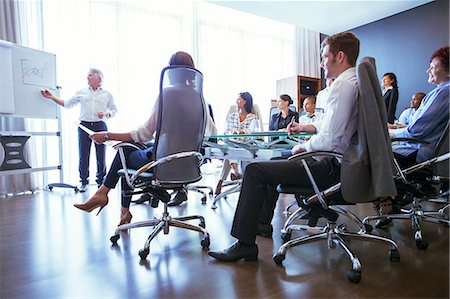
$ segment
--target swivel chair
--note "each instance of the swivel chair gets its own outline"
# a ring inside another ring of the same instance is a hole
[[[130,197],[135,194],[149,193],[153,197],[152,206],[157,207],[159,202],[163,203],[163,217],[118,226],[110,240],[114,244],[116,244],[122,231],[140,227],[154,227],[139,255],[144,260],[150,252],[150,242],[162,231],[167,235],[171,226],[200,232],[202,238],[200,243],[203,248],[208,248],[210,243],[209,235],[205,228],[205,218],[198,215],[178,217],[173,217],[169,214],[167,204],[170,199],[169,190],[178,190],[198,181],[202,178],[200,167],[202,159],[200,152],[204,136],[206,120],[206,111],[202,91],[203,78],[201,73],[193,68],[177,66],[171,66],[162,69],[159,94],[158,120],[153,155],[155,160],[143,166],[138,170],[128,169],[123,152],[123,145],[119,147],[119,153],[121,157],[123,168],[119,173],[121,177],[122,197]],[[199,226],[185,222],[190,220],[200,220]],[[125,184],[132,188],[131,192],[125,189]]]
[[[358,122],[357,131],[350,141],[350,145],[343,155],[337,153],[324,151],[316,152],[309,152],[292,156],[289,160],[293,162],[301,163],[306,171],[310,180],[311,186],[306,189],[295,185],[278,185],[277,190],[281,193],[288,193],[295,194],[300,207],[287,221],[282,231],[282,236],[284,243],[273,256],[274,262],[280,265],[285,259],[287,251],[291,248],[307,243],[322,240],[327,242],[328,248],[334,249],[338,244],[350,258],[353,268],[347,272],[347,278],[354,283],[360,283],[362,267],[359,260],[352,252],[344,240],[349,239],[382,242],[390,247],[389,256],[391,261],[395,262],[401,260],[397,244],[393,241],[387,238],[369,234],[359,218],[339,205],[353,204],[371,202],[380,197],[395,195],[396,191],[393,177],[392,154],[388,137],[385,127],[387,117],[383,107],[374,59],[365,57],[357,67],[357,74],[359,94],[358,99]],[[320,191],[306,160],[312,157],[328,157],[341,160],[341,182]],[[339,215],[344,215],[355,221],[359,228],[358,232],[350,232],[344,224],[337,225]],[[316,233],[299,237],[291,240],[291,233],[297,230],[304,231],[305,227],[316,231]],[[292,223],[295,218],[308,218],[308,226],[298,226]],[[316,227],[318,218],[326,218],[327,224],[323,227]],[[383,177],[382,183],[378,180]]]
[[[449,215],[449,161],[450,157],[449,148],[449,126],[448,122],[436,146],[431,159],[424,161],[402,170],[396,162],[397,174],[395,178],[398,192],[398,194],[393,203],[395,213],[391,214],[364,217],[363,223],[367,225],[372,221],[378,220],[383,221],[387,220],[408,219],[412,222],[416,247],[422,250],[426,250],[430,244],[423,237],[420,221],[425,221],[450,226]],[[439,210],[424,210],[422,206],[424,202],[432,202],[436,204],[444,204]],[[426,143],[418,139],[402,138],[393,138],[392,142]],[[440,186],[439,191],[437,187]]]

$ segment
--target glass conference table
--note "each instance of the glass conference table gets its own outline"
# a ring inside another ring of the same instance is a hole
[[[275,158],[286,158],[290,156],[292,147],[297,144],[305,142],[313,134],[309,133],[289,134],[285,132],[271,131],[266,132],[260,132],[249,134],[212,135],[206,136],[203,143],[205,152],[203,157],[211,159],[227,159],[240,161],[243,171],[245,171],[245,167],[248,163],[258,161],[267,161]],[[231,185],[233,186],[215,197],[211,208],[217,208],[216,203],[221,199],[232,193],[240,191],[240,181],[234,181]],[[231,184],[224,184],[226,186]]]

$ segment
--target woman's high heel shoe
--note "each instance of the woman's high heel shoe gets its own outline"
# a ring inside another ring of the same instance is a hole
[[[121,218],[120,222],[118,226],[125,224],[126,224],[130,223],[132,218],[132,214],[128,211],[127,213],[121,216]]]
[[[216,187],[215,194],[215,195],[219,195],[221,192],[223,181],[224,180],[219,180]]]
[[[108,197],[104,198],[106,199],[97,198],[93,197],[85,203],[81,204],[74,204],[75,207],[82,210],[87,212],[91,212],[92,211],[98,207],[100,208],[98,212],[97,213],[97,217],[101,211],[108,203]]]

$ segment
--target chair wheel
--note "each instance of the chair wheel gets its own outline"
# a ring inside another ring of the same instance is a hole
[[[210,241],[209,237],[205,237],[205,238],[201,240],[201,244],[202,248],[207,249],[208,249],[210,245]]]
[[[213,192],[211,190],[209,193],[210,196],[213,196]]]
[[[110,239],[111,243],[115,245],[119,239],[120,237],[120,235],[113,235],[115,236],[111,236]]]
[[[49,186],[48,188],[51,192],[53,189],[53,187]]]
[[[400,255],[398,250],[393,249],[392,248],[389,252],[390,261],[393,262],[399,262],[400,260]]]
[[[278,254],[278,253],[274,255],[273,258],[274,262],[278,265],[281,265],[285,258],[285,254]]]
[[[199,223],[199,227],[205,228],[206,226],[204,221],[202,221]]]
[[[427,249],[429,245],[428,242],[422,239],[417,239],[416,242],[416,247],[421,250],[425,250]]]
[[[361,272],[356,270],[352,270],[354,269],[347,271],[347,277],[351,282],[355,283],[359,283],[361,280]]]
[[[140,258],[144,260],[148,256],[149,252],[149,249],[141,249],[139,252],[139,254]]]
[[[282,233],[281,236],[282,241],[283,239],[283,243],[285,243],[289,241],[290,241],[291,237],[291,233]]]
[[[368,224],[364,224],[365,229],[367,233],[371,233],[373,230],[373,229],[372,225]]]
[[[203,196],[201,199],[201,203],[204,204],[206,204],[207,200],[206,196]]]
[[[78,187],[75,187],[74,190],[75,193],[78,193],[79,191]]]

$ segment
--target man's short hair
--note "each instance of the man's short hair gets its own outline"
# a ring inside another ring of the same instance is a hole
[[[316,103],[316,97],[314,96],[307,96],[304,100],[305,102],[308,98],[311,102],[311,103],[315,105]]]
[[[360,42],[354,33],[350,32],[341,32],[343,33],[338,33],[334,35],[329,36],[321,43],[321,49],[328,45],[329,46],[329,50],[335,57],[340,50],[345,53],[347,57],[347,61],[350,65],[355,66],[359,54],[360,46]]]
[[[103,77],[104,77],[102,72],[98,69],[94,68],[90,68],[89,71],[89,73],[94,74],[96,74],[99,79],[99,84],[102,85],[103,81]]]

